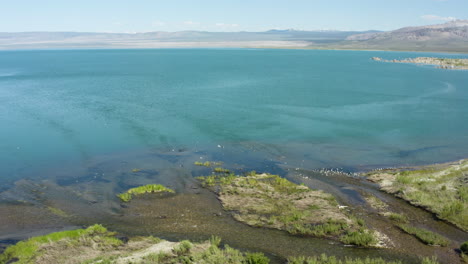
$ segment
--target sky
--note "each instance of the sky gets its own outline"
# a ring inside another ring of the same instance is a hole
[[[325,30],[392,30],[407,26],[414,26],[443,23],[455,19],[468,19],[468,0],[268,0],[118,0],[0,0],[0,32],[49,31],[106,32],[134,33],[139,32],[196,30],[207,31],[263,31],[271,29]]]

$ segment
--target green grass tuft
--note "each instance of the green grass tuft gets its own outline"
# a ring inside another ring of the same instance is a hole
[[[428,230],[411,226],[402,224],[398,225],[398,227],[405,232],[409,234],[413,235],[425,244],[433,246],[446,246],[450,243],[449,242],[446,238],[438,234],[432,232]]]
[[[218,166],[222,165],[222,162],[214,162],[210,161],[202,162],[197,161],[193,163],[195,164],[194,165],[198,166],[209,167]]]
[[[245,257],[245,262],[242,263],[249,264],[267,264],[271,261],[262,253],[247,253]]]
[[[463,243],[462,243],[460,247],[461,252],[468,255],[468,241],[467,241]]]
[[[227,169],[221,167],[217,167],[213,169],[214,172],[219,173],[224,173],[228,174],[231,172],[229,171],[231,170]]]
[[[124,202],[130,202],[133,197],[134,196],[143,194],[148,193],[159,193],[164,192],[175,193],[175,191],[164,186],[159,184],[150,184],[142,186],[141,186],[129,189],[124,193],[118,194],[117,196]]]
[[[398,223],[408,223],[409,220],[408,219],[406,215],[395,213],[393,213],[393,212],[389,214],[388,217],[391,220]]]
[[[340,238],[341,241],[346,244],[354,245],[358,246],[367,247],[373,246],[377,243],[377,239],[375,238],[374,234],[367,230],[361,229],[357,231],[353,231],[349,232]]]
[[[180,244],[173,248],[173,253],[179,256],[180,256],[188,254],[193,247],[193,245],[190,241],[186,240],[184,240],[180,242]]]

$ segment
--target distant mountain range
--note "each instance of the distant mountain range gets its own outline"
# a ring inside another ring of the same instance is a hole
[[[417,27],[408,27],[388,32],[374,31],[309,31],[287,30],[272,30],[264,32],[214,32],[192,31],[170,32],[153,32],[129,34],[125,33],[97,33],[75,32],[38,32],[0,33],[0,49],[57,49],[80,48],[166,48],[189,47],[241,47],[282,48],[343,49],[409,50],[426,51],[437,51],[468,52],[468,20],[458,20],[443,24]]]
[[[464,52],[468,52],[468,20],[457,20],[442,24],[417,27],[407,27],[392,31],[386,32],[370,33],[366,33],[348,36],[345,40],[337,46],[345,47],[356,47],[366,49],[377,49],[400,50],[454,51]]]

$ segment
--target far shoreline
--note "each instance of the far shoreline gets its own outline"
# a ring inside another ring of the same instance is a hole
[[[319,47],[283,46],[269,46],[265,47],[259,46],[248,47],[242,46],[183,46],[178,47],[174,46],[172,47],[67,47],[59,48],[55,47],[35,48],[0,48],[0,52],[9,52],[32,51],[90,51],[97,50],[95,51],[112,50],[218,50],[216,49],[225,50],[235,50],[239,49],[244,50],[249,50],[253,49],[258,50],[303,50],[326,51],[356,51],[379,52],[391,52],[414,53],[427,53],[442,54],[457,55],[455,54],[464,55],[468,55],[468,51],[454,51],[432,50],[422,50],[400,49],[369,49],[347,48],[333,48]]]

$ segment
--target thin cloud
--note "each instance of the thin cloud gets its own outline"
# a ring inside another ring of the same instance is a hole
[[[454,17],[446,17],[435,15],[425,15],[421,16],[422,19],[434,21],[453,21],[458,19]]]

